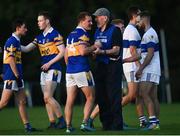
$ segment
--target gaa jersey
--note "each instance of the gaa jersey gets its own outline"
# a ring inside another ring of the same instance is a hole
[[[15,62],[19,76],[20,79],[22,79],[22,69],[21,52],[21,48],[20,39],[13,33],[11,37],[6,41],[4,48],[3,65],[3,79],[6,80],[15,80],[16,78],[10,66],[10,57],[14,57],[15,61]]]
[[[89,46],[88,45],[90,40],[89,35],[87,31],[81,27],[77,27],[74,31],[70,33],[67,39],[67,48],[66,46],[68,56],[68,60],[66,73],[71,73],[86,72],[84,71],[88,72],[90,69],[89,60],[88,62],[88,57],[87,55],[83,56],[82,57],[79,51],[79,45]]]
[[[39,47],[39,49],[41,56],[41,65],[43,65],[47,63],[58,55],[59,51],[60,50],[56,47],[63,45],[63,37],[59,34],[60,33],[51,27],[46,33],[43,33],[39,35],[34,39],[33,44],[34,44]],[[52,69],[61,70],[60,62],[58,62],[60,61],[56,62],[50,66],[49,70]]]
[[[150,63],[144,68],[143,73],[152,73],[157,75],[161,75],[160,63],[159,50],[159,40],[156,32],[152,27],[148,29],[144,34],[142,38],[141,45],[140,43],[141,50],[141,54],[142,60],[141,58],[140,62],[143,63],[147,55],[148,49],[149,48],[154,48],[154,54]]]
[[[135,26],[131,24],[127,24],[129,25],[125,28],[123,35],[123,59],[131,57],[130,48],[130,46],[135,46],[137,50],[137,51],[140,55],[140,46],[141,38],[139,33]],[[125,73],[128,72],[135,71],[137,70],[137,66],[136,66],[135,62],[130,62],[132,63],[124,63],[123,65],[123,69]]]

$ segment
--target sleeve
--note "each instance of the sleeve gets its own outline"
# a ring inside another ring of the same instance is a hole
[[[79,44],[88,45],[89,45],[90,39],[88,34],[84,33],[80,35],[78,39],[79,43]]]
[[[120,29],[116,27],[115,28],[112,35],[112,46],[122,46],[122,34]]]
[[[137,46],[138,48],[139,44],[139,34],[136,32],[138,31],[132,30],[130,31],[128,37],[129,35],[128,39],[129,41],[129,45],[133,46]]]
[[[62,45],[64,43],[63,40],[63,36],[62,38],[61,34],[57,33],[54,39],[55,45],[58,46]]]
[[[147,48],[154,48],[155,50],[156,46],[156,37],[155,36],[151,34],[152,35],[147,35],[145,39],[145,40],[147,44]]]
[[[5,49],[9,55],[10,56],[15,57],[15,54],[17,50],[17,47],[15,43],[13,42],[9,43],[8,42],[5,46]]]

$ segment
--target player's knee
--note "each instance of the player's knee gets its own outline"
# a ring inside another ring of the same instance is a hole
[[[95,99],[95,97],[91,94],[92,95],[88,95],[87,98],[88,101],[94,101]]]
[[[50,103],[51,97],[47,96],[43,98],[45,99],[44,100],[45,104],[46,104]]]
[[[18,101],[18,105],[26,105],[26,99],[22,99]]]

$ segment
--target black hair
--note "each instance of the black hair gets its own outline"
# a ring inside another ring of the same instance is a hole
[[[24,23],[25,25],[25,21],[23,19],[19,19],[19,18],[15,20],[14,20],[12,24],[12,28],[13,32],[15,32],[17,27],[21,27]]]
[[[77,22],[79,25],[80,21],[81,21],[85,20],[86,16],[90,16],[92,15],[88,12],[84,11],[85,12],[80,12],[78,16],[77,17]]]
[[[144,10],[146,11],[141,11],[143,12],[139,13],[140,17],[146,17],[150,18],[151,16],[149,12],[150,11]]]
[[[129,19],[130,21],[133,17],[133,15],[137,15],[139,10],[140,10],[138,6],[132,6],[128,8],[127,13]]]
[[[47,11],[40,11],[38,15],[39,16],[44,16],[44,18],[49,20],[51,23],[51,18],[49,12]]]

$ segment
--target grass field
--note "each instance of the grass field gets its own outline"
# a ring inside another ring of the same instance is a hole
[[[137,128],[136,130],[113,131],[102,131],[101,129],[101,125],[98,118],[95,122],[96,131],[94,132],[81,132],[79,128],[80,125],[82,120],[82,112],[83,110],[81,106],[76,106],[74,110],[73,122],[73,126],[77,129],[76,130],[73,134],[82,134],[91,135],[89,134],[96,135],[104,135],[102,134],[111,135],[134,135],[132,134],[139,135],[148,135],[150,134],[155,135],[159,134],[159,135],[163,134],[164,135],[176,134],[180,134],[180,104],[175,104],[169,105],[165,104],[161,104],[161,113],[160,117],[161,125],[161,130],[153,131],[143,131],[138,129],[138,122],[139,124],[135,111],[135,107],[134,105],[130,105],[126,106],[123,110],[124,119],[126,123],[132,127]],[[25,134],[22,123],[19,119],[18,112],[17,108],[7,108],[2,111],[0,111],[0,135],[5,134],[14,134],[16,135],[21,134]],[[37,129],[42,129],[42,132],[31,133],[33,134],[48,135],[48,134],[52,135],[53,134],[57,135],[58,134],[66,134],[65,129],[63,130],[46,130],[46,128],[48,124],[47,115],[45,109],[42,107],[33,107],[35,108],[30,108],[28,109],[30,117],[30,120],[34,127],[39,128]]]

